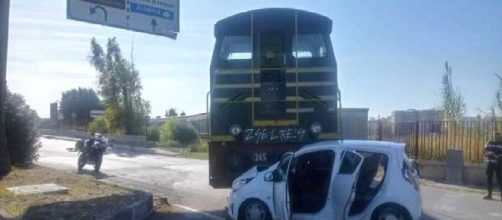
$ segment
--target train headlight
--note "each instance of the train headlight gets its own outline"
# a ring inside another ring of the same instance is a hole
[[[316,135],[321,133],[322,131],[322,127],[320,123],[316,122],[315,122],[311,125],[310,130],[313,134],[317,134]]]
[[[242,130],[241,126],[240,126],[236,124],[234,126],[233,124],[230,128],[230,134],[232,134],[234,136],[238,136],[242,131]]]

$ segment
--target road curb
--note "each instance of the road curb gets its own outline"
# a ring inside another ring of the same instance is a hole
[[[60,136],[46,135],[42,135],[40,136],[48,139],[49,139],[65,140],[66,141],[77,141],[82,139],[69,137]]]
[[[15,219],[12,216],[8,215],[6,211],[2,208],[0,206],[0,220],[8,220]]]
[[[110,220],[141,220],[146,219],[152,215],[153,211],[153,196],[151,193],[135,189],[131,189],[126,187],[120,187],[126,189],[131,191],[139,197],[139,199],[131,204],[130,204],[125,207],[104,214],[104,216],[101,216],[97,219]],[[11,216],[0,206],[0,220],[11,220],[18,219]],[[107,183],[102,181],[96,180],[105,184],[109,185],[113,185],[119,187],[118,185]]]
[[[142,220],[148,218],[153,212],[153,197],[151,193],[146,192],[142,192],[143,195],[142,195],[140,200],[115,213],[111,213],[107,219],[120,220]]]

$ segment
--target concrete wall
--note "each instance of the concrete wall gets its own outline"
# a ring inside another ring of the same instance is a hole
[[[445,181],[446,177],[446,163],[442,162],[432,161],[422,161],[420,162],[419,163],[419,169],[421,177],[427,179],[437,181]]]
[[[461,171],[462,173],[462,180],[464,185],[486,186],[486,178],[485,171],[486,165],[482,164],[464,164],[464,165]],[[419,164],[420,173],[422,178],[428,179],[436,181],[445,182],[446,180],[446,162],[428,161],[420,161]]]
[[[145,147],[147,142],[146,141],[146,136],[121,135],[105,135],[109,142],[113,144],[129,145],[134,146],[141,147]],[[76,138],[92,138],[92,136],[86,132],[77,130],[59,130],[59,131],[51,129],[39,129],[40,134],[45,135],[60,136]]]

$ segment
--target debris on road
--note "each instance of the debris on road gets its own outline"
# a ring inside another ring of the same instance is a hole
[[[48,183],[50,184],[43,184],[31,185],[12,187],[7,188],[7,190],[11,192],[15,195],[24,195],[45,194],[67,194],[68,192],[68,188],[52,183]]]

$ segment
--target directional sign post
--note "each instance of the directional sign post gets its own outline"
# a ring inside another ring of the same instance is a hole
[[[165,36],[176,40],[179,29],[179,0],[67,0],[67,18],[70,19],[109,26],[136,31],[141,32]]]

